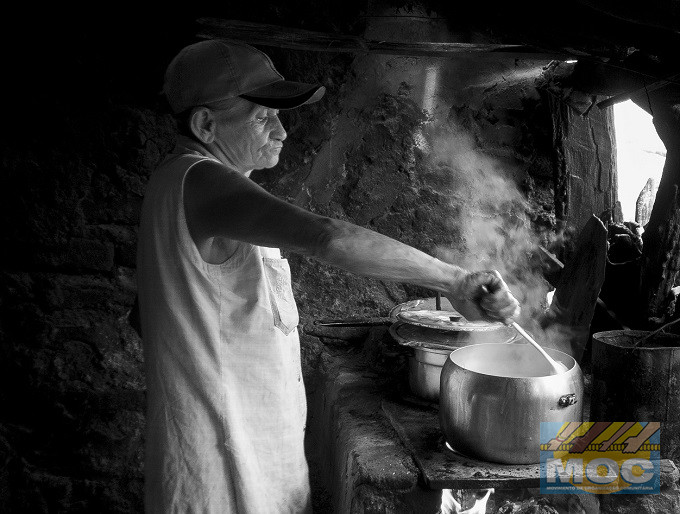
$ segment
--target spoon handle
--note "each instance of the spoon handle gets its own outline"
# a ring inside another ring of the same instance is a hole
[[[558,364],[525,330],[514,321],[509,324],[521,335],[539,351],[550,364],[555,371],[560,372],[562,371],[561,367]]]

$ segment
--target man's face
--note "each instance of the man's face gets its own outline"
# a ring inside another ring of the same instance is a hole
[[[278,117],[278,110],[257,105],[245,100],[238,99],[242,101],[233,109],[227,112],[221,111],[214,111],[217,123],[215,134],[215,142],[232,166],[239,172],[246,173],[256,169],[271,168],[277,164],[282,147],[287,134]]]

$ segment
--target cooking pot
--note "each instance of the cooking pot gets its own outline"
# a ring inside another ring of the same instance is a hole
[[[653,334],[649,331],[631,330],[615,330],[594,333],[592,337],[592,371],[593,383],[590,420],[632,420],[657,421],[662,422],[660,458],[680,459],[680,389],[678,379],[680,372],[680,335],[665,333]]]
[[[517,339],[517,335],[509,329],[481,332],[447,332],[424,328],[398,322],[390,328],[390,334],[403,345],[413,347],[413,352],[409,359],[409,371],[408,380],[411,391],[418,396],[431,402],[437,402],[440,394],[440,374],[449,354],[456,349],[472,344],[487,342],[504,343],[509,343]]]
[[[413,349],[413,355],[409,357],[409,384],[411,391],[420,397],[433,402],[437,401],[439,397],[440,385],[440,375],[445,362],[452,349],[442,349],[419,347]]]
[[[449,445],[455,450],[467,456],[487,461],[508,464],[530,464],[540,462],[540,422],[554,422],[582,421],[583,399],[583,375],[578,363],[568,354],[552,349],[546,349],[550,356],[567,366],[567,371],[554,375],[550,374],[550,366],[535,348],[525,343],[488,343],[467,346],[453,351],[446,360],[441,373],[439,407],[441,428]]]

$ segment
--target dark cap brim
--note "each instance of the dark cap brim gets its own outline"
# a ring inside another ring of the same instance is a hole
[[[283,80],[276,82],[239,96],[256,104],[275,109],[290,109],[298,107],[305,104],[313,103],[321,99],[325,93],[325,87],[317,84],[310,84]]]

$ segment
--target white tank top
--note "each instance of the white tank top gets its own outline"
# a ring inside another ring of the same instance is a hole
[[[188,231],[183,204],[183,180],[191,166],[210,157],[196,153],[171,153],[152,175],[145,194],[138,239],[137,272],[147,387],[147,405],[145,461],[145,512],[294,513],[310,511],[308,471],[303,449],[306,403],[301,373],[297,310],[291,289],[289,265],[278,250],[241,243],[233,256],[219,266],[204,262]]]

